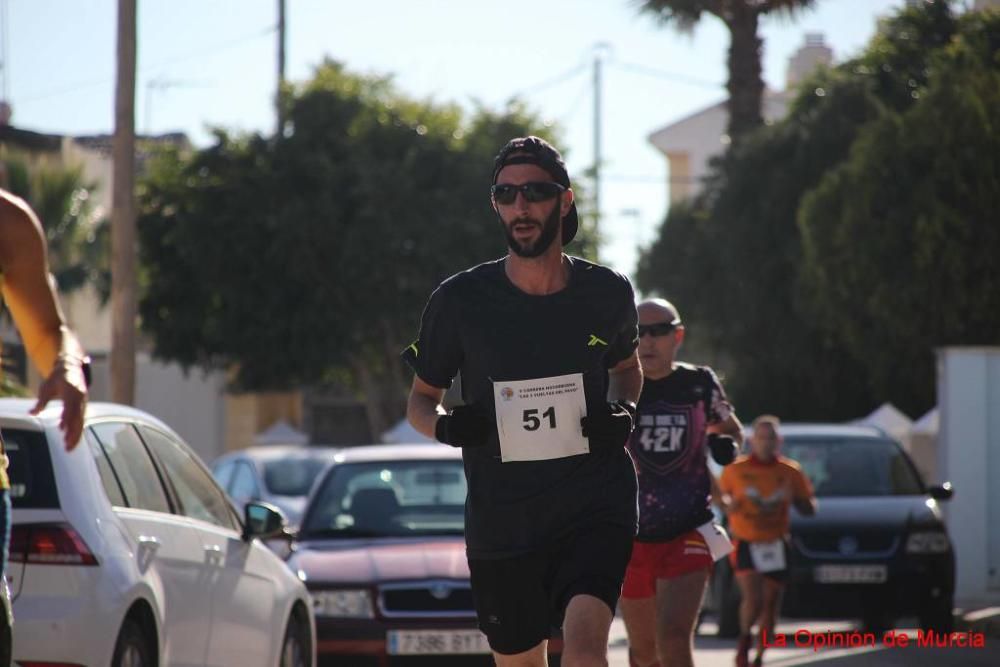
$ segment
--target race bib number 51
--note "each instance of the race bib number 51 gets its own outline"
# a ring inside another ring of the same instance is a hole
[[[495,404],[502,462],[546,460],[589,453],[589,443],[583,436],[580,421],[587,414],[582,373],[561,376],[519,381],[494,382]]]

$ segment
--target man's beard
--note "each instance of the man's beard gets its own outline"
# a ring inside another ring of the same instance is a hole
[[[547,251],[560,231],[561,207],[557,202],[548,218],[541,225],[541,232],[535,240],[522,243],[515,238],[512,230],[515,225],[526,221],[538,224],[538,221],[531,219],[520,219],[508,223],[501,221],[510,250],[517,255],[524,258],[532,258],[539,257]]]

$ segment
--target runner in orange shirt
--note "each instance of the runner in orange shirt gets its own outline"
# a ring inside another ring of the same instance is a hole
[[[729,517],[729,527],[735,546],[730,559],[742,596],[740,611],[740,636],[736,659],[736,667],[748,667],[752,626],[756,622],[761,633],[772,634],[787,573],[788,551],[789,509],[792,504],[801,513],[808,516],[815,514],[816,502],[809,480],[796,462],[778,454],[781,441],[779,418],[765,414],[752,422],[751,455],[741,457],[724,469],[719,483],[723,496],[723,505]],[[764,647],[761,642],[753,666],[761,666]]]

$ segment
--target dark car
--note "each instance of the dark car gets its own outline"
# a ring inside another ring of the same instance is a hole
[[[438,444],[357,447],[341,450],[310,496],[288,563],[305,583],[313,599],[320,664],[359,667],[370,665],[493,665],[488,643],[477,627],[464,544],[464,509],[466,485],[460,450]]]
[[[877,429],[831,425],[789,425],[782,426],[782,454],[797,461],[811,480],[818,499],[818,511],[814,517],[803,517],[792,509],[790,571],[781,612],[785,616],[819,618],[859,618],[866,629],[878,632],[891,628],[897,618],[916,616],[922,628],[951,631],[955,576],[955,564],[953,548],[937,503],[952,497],[951,485],[927,486],[903,447]],[[739,594],[727,559],[717,563],[712,584],[713,605],[718,610],[720,635],[737,635]]]

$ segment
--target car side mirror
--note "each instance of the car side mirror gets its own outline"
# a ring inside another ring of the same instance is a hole
[[[287,521],[280,509],[268,503],[263,502],[251,501],[244,506],[244,519],[243,540],[249,541],[256,537],[263,540],[285,537],[288,535],[287,527]]]
[[[950,500],[954,494],[954,490],[952,484],[949,482],[945,482],[939,485],[932,485],[927,490],[930,496],[936,500],[943,501]]]

